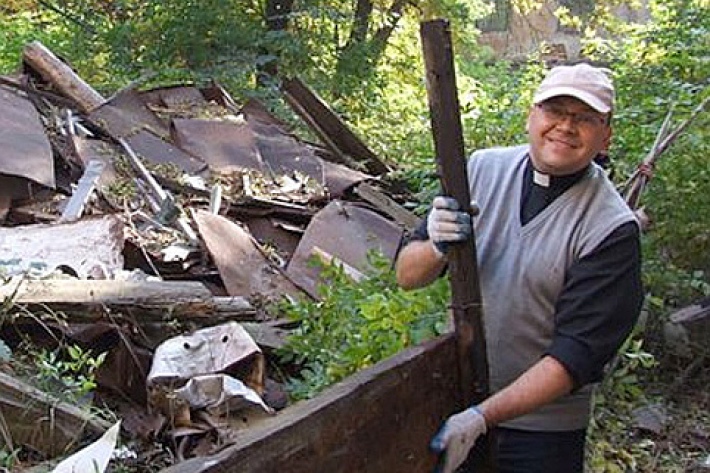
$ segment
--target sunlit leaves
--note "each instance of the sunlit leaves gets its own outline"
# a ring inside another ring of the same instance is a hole
[[[288,317],[299,322],[299,328],[289,337],[287,346],[280,352],[283,360],[300,364],[305,368],[290,383],[290,391],[295,398],[312,397],[325,387],[336,382],[357,371],[395,354],[406,347],[414,345],[445,331],[448,295],[448,286],[443,278],[434,286],[418,291],[404,291],[398,288],[389,261],[373,256],[372,261],[376,268],[362,281],[355,283],[347,277],[341,266],[325,266],[323,276],[328,283],[319,286],[321,301],[307,301],[284,305],[283,310]]]

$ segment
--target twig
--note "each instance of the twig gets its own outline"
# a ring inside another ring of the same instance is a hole
[[[705,108],[710,101],[710,97],[707,97],[695,108],[689,117],[669,133],[670,121],[673,111],[674,106],[669,110],[659,131],[656,136],[653,146],[641,163],[622,187],[622,193],[627,203],[632,210],[638,209],[641,196],[647,184],[651,177],[651,172],[657,160],[677,138]]]
[[[45,0],[37,0],[39,4],[57,13],[68,20],[84,29],[86,31],[94,35],[97,33],[96,28],[89,24],[80,20],[70,13]]]

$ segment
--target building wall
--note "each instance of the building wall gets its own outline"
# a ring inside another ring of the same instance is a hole
[[[497,57],[516,60],[525,60],[530,54],[540,52],[546,44],[544,57],[551,60],[576,60],[580,58],[580,36],[578,32],[572,31],[560,25],[554,14],[561,2],[574,12],[574,8],[580,9],[593,8],[593,2],[582,0],[555,0],[546,2],[543,7],[527,15],[519,15],[510,5],[510,0],[492,0],[496,7],[494,14],[480,25],[482,32],[479,43],[490,47]],[[648,10],[644,7],[635,11],[625,6],[617,9],[616,15],[628,21],[642,22],[649,18]]]

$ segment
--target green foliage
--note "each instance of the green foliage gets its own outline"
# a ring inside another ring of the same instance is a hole
[[[4,12],[0,10],[0,53],[0,74],[16,73],[20,68],[22,51],[25,45],[34,40],[40,40],[52,50],[63,51],[68,44],[65,38],[69,32],[60,24],[56,23],[56,15],[50,12],[34,11]]]
[[[18,454],[20,453],[20,449],[16,449],[12,451],[9,451],[4,448],[0,450],[0,468],[7,471],[13,471],[13,468],[17,465],[18,461]]]
[[[286,346],[280,353],[282,360],[303,367],[298,377],[289,380],[289,391],[295,399],[310,398],[326,387],[357,371],[395,354],[406,347],[417,344],[445,331],[448,295],[448,286],[444,279],[428,288],[416,291],[405,291],[397,287],[393,271],[385,258],[372,256],[373,269],[366,278],[356,283],[350,280],[341,265],[323,266],[323,276],[329,283],[319,286],[321,301],[307,300],[283,306],[284,314],[299,323],[299,328],[289,338]]]
[[[88,394],[96,388],[95,374],[105,359],[107,353],[102,353],[96,356],[89,350],[84,350],[76,345],[65,346],[64,352],[42,350],[34,354],[34,366],[36,370],[36,380],[41,386],[46,387],[49,392],[55,391],[52,387],[61,386],[71,393],[74,399],[79,399]]]
[[[710,9],[696,1],[650,1],[649,8],[652,18],[647,23],[618,25],[616,37],[590,37],[585,42],[584,51],[593,59],[609,63],[614,73],[618,102],[614,120],[615,131],[611,152],[619,181],[624,182],[652,147],[665,116],[672,109],[672,130],[687,119],[694,108],[710,95],[707,80],[710,75],[710,66],[706,53],[710,47]],[[710,231],[705,219],[697,216],[710,214],[710,201],[703,197],[710,192],[710,171],[707,165],[707,157],[710,151],[707,111],[700,115],[671,145],[658,161],[655,173],[642,202],[654,223],[646,237],[645,248],[647,257],[661,260],[657,267],[672,266],[691,272],[697,270],[707,272],[710,268]]]
[[[649,471],[638,466],[652,462],[651,450],[646,442],[628,442],[629,428],[632,423],[632,412],[635,407],[646,404],[648,400],[640,382],[640,374],[655,367],[657,363],[653,355],[643,350],[643,340],[633,335],[624,344],[611,372],[596,392],[594,400],[594,412],[588,433],[587,464],[591,471],[603,473],[620,473],[628,471]]]

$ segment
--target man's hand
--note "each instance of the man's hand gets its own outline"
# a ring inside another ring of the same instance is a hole
[[[459,209],[458,202],[454,199],[449,197],[437,196],[433,201],[431,210],[427,219],[427,231],[436,251],[438,255],[442,256],[446,254],[450,243],[465,241],[472,235],[471,216],[467,213]],[[473,203],[472,209],[478,210]]]
[[[436,473],[453,473],[466,459],[471,449],[479,437],[487,432],[486,420],[479,408],[474,406],[467,409],[450,417],[432,440],[430,444],[430,448],[441,455],[436,469]]]

